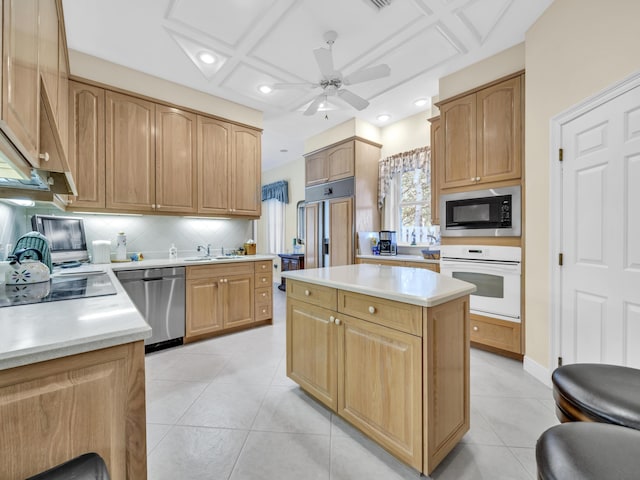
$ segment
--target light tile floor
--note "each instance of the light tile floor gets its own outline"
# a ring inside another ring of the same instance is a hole
[[[146,357],[147,389],[147,438],[149,480],[263,479],[388,480],[419,478],[418,473],[397,460],[308,396],[285,376],[285,294],[274,287],[274,324],[151,354]],[[521,363],[472,348],[471,361],[471,429],[459,444],[432,474],[433,479],[487,479],[530,480],[536,478],[534,447],[537,439],[544,430],[557,423],[550,389],[523,371]]]

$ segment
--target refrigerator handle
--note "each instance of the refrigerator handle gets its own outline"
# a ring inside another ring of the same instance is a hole
[[[323,241],[323,254],[325,255],[329,255],[329,240],[328,238],[324,238]]]

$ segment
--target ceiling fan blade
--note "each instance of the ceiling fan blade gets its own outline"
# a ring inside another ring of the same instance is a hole
[[[323,94],[316,97],[316,98],[309,106],[306,110],[305,109],[304,115],[308,116],[312,115],[316,113],[320,105],[323,101],[325,99],[325,95]]]
[[[321,73],[325,78],[329,78],[334,75],[334,69],[333,62],[332,53],[330,49],[322,48],[318,48],[313,51],[318,65]]]
[[[277,83],[271,85],[272,90],[273,89],[277,89],[298,88],[315,88],[320,86],[319,84],[309,83]]]
[[[390,68],[387,64],[382,64],[371,67],[362,69],[355,72],[347,76],[343,80],[343,84],[348,85],[364,82],[384,77],[390,75]]]
[[[369,104],[369,102],[363,98],[345,89],[340,89],[337,93],[339,97],[345,101],[358,110],[362,110],[366,108]]]

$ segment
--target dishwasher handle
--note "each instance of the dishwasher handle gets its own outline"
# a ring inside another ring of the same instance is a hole
[[[165,279],[166,278],[160,277],[155,277],[151,278],[142,278],[142,281],[146,282],[161,281]]]

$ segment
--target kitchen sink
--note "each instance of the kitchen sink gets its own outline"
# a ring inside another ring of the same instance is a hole
[[[210,257],[192,257],[188,258],[184,258],[183,260],[186,262],[202,262],[215,260],[214,258]]]

